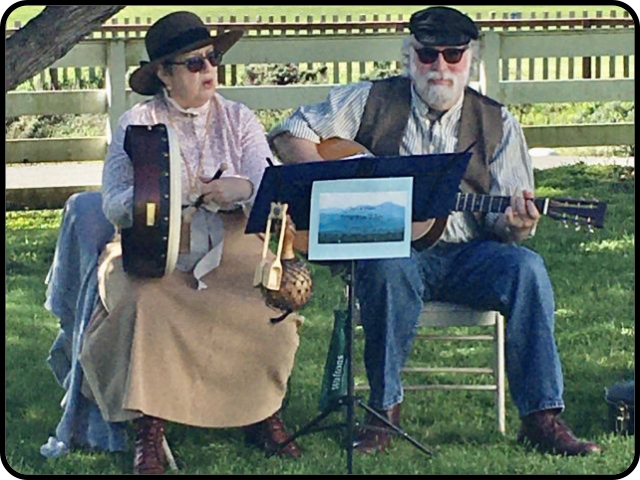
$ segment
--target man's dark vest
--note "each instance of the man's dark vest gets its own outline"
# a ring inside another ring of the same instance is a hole
[[[475,142],[471,149],[472,155],[461,185],[463,191],[488,194],[490,187],[490,174],[488,165],[502,139],[503,134],[501,104],[466,87],[463,103],[457,146],[457,152],[464,152]],[[377,156],[399,156],[399,146],[409,118],[411,103],[411,82],[409,78],[401,77],[392,77],[387,79],[374,82],[365,107],[360,128],[356,136],[355,140]]]

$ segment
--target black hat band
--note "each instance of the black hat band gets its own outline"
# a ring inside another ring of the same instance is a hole
[[[158,58],[178,52],[192,44],[211,39],[209,32],[206,28],[195,28],[186,31],[164,44],[157,51],[153,52],[152,60]]]

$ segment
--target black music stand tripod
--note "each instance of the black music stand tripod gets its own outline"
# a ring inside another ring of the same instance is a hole
[[[335,428],[343,428],[347,432],[344,436],[347,455],[347,472],[352,475],[353,469],[354,435],[356,426],[355,417],[355,406],[360,407],[385,424],[391,431],[407,441],[426,454],[433,455],[433,451],[429,450],[399,427],[380,414],[355,395],[353,368],[353,338],[356,303],[354,291],[355,287],[355,260],[349,260],[349,271],[347,275],[348,305],[348,311],[345,319],[344,332],[346,338],[344,355],[345,359],[344,363],[347,371],[347,393],[331,402],[322,412],[292,435],[285,443],[281,444],[279,448],[274,454],[280,451],[301,436]],[[326,426],[319,426],[324,419],[343,408],[346,407],[346,417],[345,422]]]
[[[418,222],[428,219],[445,218],[453,211],[460,183],[471,157],[469,152],[451,154],[375,157],[362,157],[332,162],[313,162],[271,166],[266,169],[254,202],[245,232],[247,234],[264,233],[272,202],[288,203],[288,212],[299,231],[310,230],[311,203],[315,183],[325,184],[329,181],[357,179],[412,179],[411,221]],[[347,471],[352,474],[355,421],[355,407],[359,406],[379,420],[393,432],[399,435],[424,453],[432,455],[433,453],[354,395],[353,360],[353,337],[356,306],[355,293],[355,260],[369,257],[355,256],[323,257],[334,260],[345,260],[350,262],[350,271],[347,279],[348,295],[348,308],[344,330],[345,343],[344,354],[347,373],[347,385],[346,394],[333,398],[316,417],[290,437],[288,441],[280,445],[279,450],[303,435],[332,428],[342,428],[346,430]],[[320,428],[321,421],[342,408],[346,407],[346,422]]]

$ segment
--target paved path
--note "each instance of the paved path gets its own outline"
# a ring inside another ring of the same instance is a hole
[[[88,186],[101,185],[102,166],[104,162],[67,162],[65,163],[8,166],[6,170],[6,189],[13,189],[38,188],[49,187]]]
[[[574,164],[582,162],[589,165],[608,165],[635,166],[634,157],[629,157],[625,158],[621,157],[565,157],[552,155],[550,156],[542,156],[532,157],[533,165],[535,169],[545,169]]]
[[[54,187],[89,186],[97,186],[101,185],[102,162],[66,162],[66,163],[31,165],[25,165],[7,166],[6,171],[6,189],[16,189]],[[590,157],[565,157],[553,155],[532,157],[534,168],[543,169],[583,162],[587,164],[594,164],[634,166],[634,158]]]

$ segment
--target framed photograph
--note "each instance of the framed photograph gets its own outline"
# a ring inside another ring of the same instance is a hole
[[[395,178],[381,178],[317,181],[313,183],[311,195],[309,232],[309,250],[308,259],[313,260],[351,260],[393,258],[401,258],[410,256],[413,177],[397,177]]]

